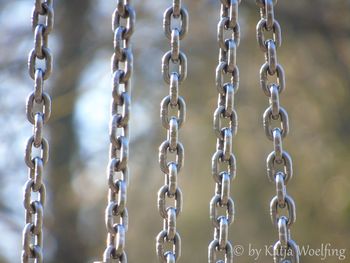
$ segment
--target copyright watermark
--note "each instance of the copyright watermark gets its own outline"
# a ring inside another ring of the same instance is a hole
[[[347,248],[341,248],[333,246],[331,243],[323,243],[317,246],[306,245],[298,246],[297,252],[299,256],[306,257],[317,257],[322,261],[326,261],[327,259],[334,258],[340,261],[345,261],[347,258]],[[262,247],[254,246],[253,244],[249,244],[245,246],[238,244],[233,247],[233,254],[238,257],[243,256],[247,256],[252,258],[256,261],[263,257],[267,256],[272,257],[274,256],[274,250],[273,245],[266,245]],[[292,256],[291,251],[286,251],[284,257]]]
[[[239,245],[235,245],[233,248],[233,254],[236,256],[240,256],[244,255],[245,250],[244,247],[245,246]]]

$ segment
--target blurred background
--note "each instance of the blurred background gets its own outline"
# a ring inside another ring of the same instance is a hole
[[[115,7],[116,1],[80,0],[55,1],[55,28],[50,37],[50,46],[54,53],[54,73],[45,86],[53,97],[53,115],[45,130],[51,146],[49,166],[45,170],[45,178],[48,188],[48,199],[45,210],[45,262],[60,263],[90,262],[101,259],[105,244],[104,211],[107,197],[106,168],[108,160],[108,142],[109,104],[111,92],[110,58],[112,51],[111,15]],[[299,245],[320,248],[322,244],[330,243],[332,248],[350,249],[350,64],[350,0],[301,0],[297,1],[279,1],[275,11],[283,31],[283,45],[278,51],[279,60],[286,72],[287,88],[281,97],[282,104],[289,111],[291,131],[284,144],[294,161],[295,177],[287,187],[297,204],[297,221],[292,230],[293,237]],[[127,236],[127,249],[129,262],[157,262],[155,251],[155,237],[161,229],[162,223],[156,207],[156,194],[164,179],[158,164],[158,146],[166,136],[159,119],[159,102],[168,92],[168,87],[163,82],[160,71],[161,57],[169,48],[162,30],[162,14],[172,1],[153,0],[149,1],[136,0],[132,1],[137,11],[137,29],[133,38],[133,48],[135,55],[135,72],[133,79],[131,133],[131,179],[128,195],[130,226]],[[207,246],[212,237],[212,229],[209,218],[209,201],[213,195],[214,185],[211,175],[211,157],[215,148],[215,138],[212,128],[212,117],[216,104],[216,91],[214,77],[218,54],[216,31],[219,11],[219,1],[215,0],[186,1],[190,14],[190,33],[181,45],[189,60],[189,77],[180,89],[187,102],[188,112],[187,121],[180,134],[185,147],[186,159],[179,181],[184,194],[184,210],[178,221],[178,228],[182,237],[182,262],[207,262]],[[33,85],[26,68],[27,55],[33,45],[30,17],[33,3],[27,0],[1,1],[0,6],[0,142],[0,234],[0,262],[20,262],[21,234],[24,223],[24,209],[22,203],[22,186],[26,180],[27,172],[23,157],[26,139],[31,135],[32,129],[25,116],[25,99]],[[232,192],[236,205],[236,219],[230,230],[230,237],[234,245],[241,244],[247,251],[249,244],[260,249],[277,241],[277,232],[270,222],[269,203],[275,191],[274,185],[268,182],[264,160],[273,147],[265,137],[262,125],[262,114],[269,103],[259,86],[259,69],[264,59],[255,41],[255,27],[260,15],[254,0],[246,0],[240,5],[241,43],[238,54],[238,62],[241,74],[240,89],[235,100],[239,118],[239,130],[233,145],[238,164],[237,179],[233,182]],[[236,262],[255,262],[245,252]],[[302,257],[302,261],[312,263],[321,261],[319,257]],[[326,258],[326,262],[340,262],[336,256]],[[264,257],[259,262],[271,262],[272,258]]]

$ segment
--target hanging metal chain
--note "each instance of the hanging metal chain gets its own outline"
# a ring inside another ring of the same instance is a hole
[[[28,179],[24,186],[25,226],[23,230],[23,241],[21,263],[27,263],[32,259],[37,263],[43,262],[43,213],[46,196],[46,189],[43,180],[43,170],[48,161],[49,155],[49,146],[48,142],[43,135],[43,126],[49,121],[51,113],[51,99],[49,94],[44,91],[44,81],[50,77],[52,70],[52,53],[48,47],[48,38],[53,28],[54,19],[53,0],[35,0],[34,7],[32,13],[32,26],[34,33],[34,48],[30,51],[28,61],[29,75],[34,81],[34,90],[29,94],[26,104],[26,113],[28,121],[33,125],[33,134],[27,141],[25,153],[25,162],[28,167]],[[44,67],[37,64],[38,60],[43,61]]]
[[[114,33],[114,53],[111,60],[111,65],[113,76],[111,111],[110,134],[110,149],[109,162],[107,172],[108,185],[109,189],[108,196],[108,204],[105,211],[105,220],[107,231],[107,245],[103,255],[103,263],[121,262],[127,263],[127,255],[125,251],[126,233],[128,229],[128,213],[126,205],[127,197],[127,189],[129,181],[128,158],[129,160],[129,126],[131,95],[130,90],[133,67],[133,55],[130,43],[131,37],[134,31],[136,16],[134,8],[130,4],[131,0],[117,0],[117,7],[113,13],[112,24],[112,29]]]
[[[279,96],[285,88],[285,74],[282,66],[278,63],[277,56],[277,50],[281,45],[282,39],[281,32],[281,28],[278,22],[275,18],[274,10],[277,0],[255,0],[260,8],[261,18],[257,25],[257,40],[260,48],[265,54],[265,61],[260,70],[260,85],[265,94],[269,99],[270,105],[263,115],[263,122],[266,135],[269,140],[273,141],[274,149],[267,158],[267,173],[271,182],[275,183],[276,187],[276,195],[272,200],[270,204],[270,212],[272,221],[278,230],[279,239],[274,246],[274,263],[282,263],[299,262],[298,248],[295,242],[291,239],[290,228],[295,223],[296,217],[296,209],[294,201],[287,193],[286,186],[292,177],[293,173],[292,166],[292,160],[289,154],[283,150],[282,142],[289,132],[289,123],[287,111],[280,106]],[[269,77],[275,77],[278,82],[269,81]],[[264,35],[268,33],[272,34],[272,38],[268,38]],[[275,126],[274,123],[279,124]]]
[[[212,175],[216,184],[214,196],[210,202],[210,217],[214,230],[214,237],[208,248],[208,262],[213,263],[220,262],[233,263],[233,256],[232,245],[228,238],[229,226],[233,223],[234,217],[234,202],[230,195],[230,189],[231,181],[236,177],[236,159],[232,149],[232,141],[237,132],[238,119],[236,111],[234,107],[234,97],[239,87],[239,71],[236,62],[236,58],[237,48],[240,42],[240,28],[238,22],[238,8],[241,0],[220,0],[221,4],[221,16],[218,25],[217,39],[220,48],[219,61],[216,71],[216,85],[218,93],[218,106],[214,113],[214,130],[217,138],[216,151],[212,158]],[[217,260],[218,252],[223,252],[225,259]],[[221,215],[218,212],[224,208],[225,213]],[[230,34],[231,38],[225,39],[226,34]],[[227,82],[225,81],[226,76]]]
[[[173,0],[173,4],[164,13],[163,30],[171,45],[171,50],[164,54],[162,61],[162,72],[164,80],[170,87],[169,95],[162,100],[160,114],[163,127],[167,130],[167,139],[159,146],[159,157],[160,169],[165,175],[165,183],[158,192],[158,209],[160,214],[164,221],[163,228],[158,235],[156,239],[156,252],[161,263],[173,263],[177,262],[181,255],[181,239],[176,227],[177,219],[182,209],[182,193],[177,183],[177,177],[183,165],[184,159],[184,148],[182,144],[179,140],[179,130],[182,126],[185,120],[186,114],[186,107],[185,100],[179,94],[179,86],[187,78],[187,59],[184,53],[180,49],[180,41],[187,35],[188,29],[188,22],[189,16],[187,11],[182,5],[181,0]],[[169,154],[175,155],[175,161],[169,161]],[[166,206],[168,199],[174,202],[173,206]],[[178,71],[171,71],[171,66],[178,67]],[[173,249],[167,250],[169,246]]]

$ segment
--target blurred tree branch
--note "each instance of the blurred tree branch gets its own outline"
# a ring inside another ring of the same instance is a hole
[[[50,173],[47,177],[50,183],[50,189],[52,204],[52,213],[53,217],[52,224],[48,225],[49,230],[56,243],[56,248],[53,256],[50,262],[56,263],[65,262],[87,262],[87,249],[78,232],[79,201],[72,188],[71,181],[76,170],[74,165],[77,158],[78,147],[76,137],[77,135],[74,129],[73,111],[76,100],[76,91],[80,78],[82,70],[91,58],[91,52],[88,56],[83,50],[89,50],[89,46],[85,39],[90,32],[89,19],[89,13],[92,0],[85,0],[83,3],[79,0],[64,0],[59,2],[56,6],[57,21],[56,26],[57,33],[60,35],[62,45],[60,53],[55,58],[59,67],[54,71],[57,77],[52,89],[54,105],[53,111],[54,117],[50,125],[51,141],[51,166]],[[58,118],[54,116],[64,108],[65,114]],[[66,99],[56,99],[62,97]]]

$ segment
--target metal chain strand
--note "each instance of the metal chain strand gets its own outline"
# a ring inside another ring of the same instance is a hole
[[[129,155],[129,127],[131,96],[130,87],[131,77],[133,69],[133,54],[130,44],[130,40],[134,30],[136,18],[135,10],[130,4],[131,0],[117,0],[117,6],[113,14],[112,21],[112,28],[114,35],[114,53],[111,59],[111,65],[113,82],[112,89],[111,116],[109,137],[110,135],[110,145],[109,162],[107,170],[108,192],[108,203],[105,212],[105,220],[107,232],[107,241],[106,248],[103,254],[103,261],[98,261],[101,263],[127,263],[127,255],[125,251],[126,237],[126,233],[128,229],[128,211],[126,206],[127,196],[127,189],[129,181],[128,163]]]
[[[238,21],[238,8],[241,0],[220,0],[221,4],[221,11],[218,27],[217,38],[220,50],[219,57],[219,62],[216,71],[216,85],[218,93],[218,106],[214,113],[214,130],[217,138],[216,151],[212,158],[212,175],[216,184],[214,196],[210,202],[210,217],[214,230],[214,235],[208,249],[208,262],[212,263],[220,262],[233,263],[233,252],[231,243],[228,237],[228,230],[234,219],[234,202],[230,195],[230,191],[231,181],[236,177],[236,160],[232,148],[232,141],[237,132],[238,119],[234,104],[234,97],[239,87],[239,71],[236,63],[237,57],[236,53],[240,42],[240,29]],[[225,213],[220,216],[219,209],[224,209]],[[223,253],[223,258],[219,260],[219,252]],[[228,32],[231,38],[225,39]]]
[[[282,66],[278,63],[277,56],[277,50],[282,44],[281,28],[278,22],[275,18],[274,10],[277,0],[256,0],[257,4],[260,8],[261,18],[257,25],[257,41],[265,56],[265,61],[260,70],[260,85],[265,95],[269,97],[270,105],[263,115],[263,120],[264,128],[267,138],[273,142],[274,149],[267,158],[267,173],[270,181],[276,184],[276,195],[272,200],[270,204],[270,212],[272,221],[278,232],[278,240],[274,246],[274,263],[299,263],[299,259],[298,248],[295,242],[291,239],[290,228],[295,223],[296,217],[296,209],[294,201],[287,193],[286,186],[293,175],[292,164],[292,160],[289,154],[283,150],[282,142],[289,132],[289,121],[287,111],[281,107],[279,97],[285,88],[285,74]],[[266,38],[265,33],[271,33],[273,38]],[[275,77],[277,81],[269,81],[269,77]],[[274,127],[274,123],[280,124]]]
[[[53,0],[35,0],[34,7],[32,13],[32,26],[34,34],[34,48],[29,52],[28,63],[29,75],[34,81],[34,88],[27,98],[26,107],[26,113],[28,121],[33,125],[33,134],[27,141],[25,152],[25,162],[28,167],[28,179],[24,186],[25,225],[23,231],[23,238],[21,262],[24,263],[32,262],[39,263],[43,262],[43,219],[44,207],[46,196],[46,189],[43,180],[43,170],[48,161],[49,155],[49,142],[44,138],[43,131],[44,125],[49,121],[51,113],[51,98],[49,94],[44,91],[44,81],[50,77],[52,70],[52,54],[48,46],[49,35],[53,28],[54,21]],[[43,62],[44,67],[40,66],[37,62],[39,60]]]
[[[184,99],[179,94],[179,86],[187,78],[187,59],[185,54],[181,51],[180,42],[186,35],[188,31],[188,22],[189,16],[187,11],[182,5],[181,0],[173,0],[173,4],[164,12],[163,29],[166,37],[168,38],[171,50],[165,53],[162,60],[162,72],[164,80],[169,86],[169,95],[162,100],[160,113],[162,125],[167,131],[167,139],[159,146],[159,158],[160,168],[165,176],[165,183],[160,189],[158,193],[158,209],[160,214],[163,219],[163,229],[158,235],[156,239],[156,252],[160,263],[174,263],[178,261],[181,255],[181,239],[177,229],[177,219],[181,212],[182,208],[182,194],[181,190],[178,186],[178,174],[183,166],[184,158],[184,148],[182,144],[179,140],[179,130],[185,121],[186,115],[186,104]],[[170,161],[170,155],[174,155],[175,161]],[[174,202],[173,206],[166,206],[170,202]],[[172,71],[173,66],[179,69]]]

